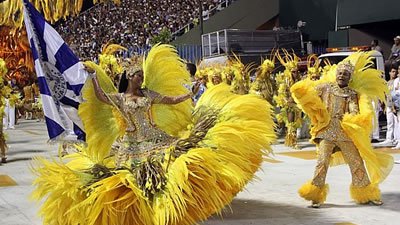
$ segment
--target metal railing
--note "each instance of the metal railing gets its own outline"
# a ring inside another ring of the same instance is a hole
[[[202,54],[204,58],[227,54],[232,52],[236,54],[257,55],[267,54],[274,49],[281,48],[292,49],[297,52],[300,51],[300,33],[296,30],[282,30],[276,31],[270,30],[260,31],[256,31],[233,29],[226,29],[202,35],[202,47],[203,51]]]

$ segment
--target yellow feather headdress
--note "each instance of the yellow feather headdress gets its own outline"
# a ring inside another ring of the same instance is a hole
[[[290,71],[291,69],[296,68],[297,68],[299,60],[299,57],[293,52],[292,56],[286,49],[281,49],[284,55],[283,59],[282,57],[279,50],[277,51],[275,55],[276,57],[285,68]]]
[[[126,71],[127,76],[131,76],[135,74],[137,72],[141,70],[143,70],[143,64],[144,56],[142,55],[135,55],[130,58],[125,59],[122,63],[123,69],[125,71]]]
[[[316,75],[319,79],[321,71],[321,70],[319,61],[317,55],[313,54],[307,57],[307,74],[308,78],[313,79]]]
[[[99,56],[99,64],[106,73],[112,77],[115,77],[117,73],[118,74],[122,73],[123,69],[119,62],[119,61],[114,54],[118,51],[124,51],[128,50],[124,47],[120,45],[107,43],[107,44],[103,46],[102,51],[102,52]]]
[[[262,60],[262,62],[258,69],[259,71],[259,75],[258,73],[257,77],[263,77],[267,74],[272,72],[274,70],[275,66],[275,53],[271,53],[271,55],[269,59]]]

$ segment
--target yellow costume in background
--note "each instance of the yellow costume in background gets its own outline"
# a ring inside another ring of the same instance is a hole
[[[5,161],[6,157],[7,143],[6,145],[5,135],[3,132],[3,118],[5,103],[5,98],[10,95],[11,91],[11,90],[8,86],[4,86],[4,76],[7,72],[8,71],[4,60],[0,58],[0,157],[2,161]]]
[[[354,53],[338,65],[334,65],[319,81],[312,81],[308,79],[296,83],[291,89],[294,98],[299,105],[310,118],[312,126],[311,130],[312,140],[317,145],[318,153],[318,160],[313,180],[301,186],[299,192],[300,196],[317,204],[321,204],[325,201],[329,186],[324,182],[329,165],[333,166],[345,163],[349,165],[352,176],[352,183],[350,187],[351,196],[358,203],[367,203],[373,201],[380,201],[380,191],[377,185],[383,181],[390,172],[393,165],[393,158],[389,155],[374,151],[370,143],[369,133],[371,134],[373,113],[371,102],[379,100],[384,101],[387,88],[385,81],[381,78],[381,72],[375,69],[370,68],[372,62],[369,53]],[[337,67],[352,71],[349,86],[340,88],[335,81]]]
[[[115,55],[116,52],[121,51],[127,51],[127,49],[119,45],[115,44],[107,44],[103,46],[101,54],[99,54],[99,64],[101,68],[105,71],[107,75],[109,75],[112,80],[116,85],[121,77],[117,76],[119,75],[123,72],[123,68],[121,64]]]
[[[180,60],[175,49],[167,45],[156,45],[150,51],[144,62],[144,96],[134,101],[117,93],[110,79],[99,67],[90,62],[85,65],[95,68],[100,85],[114,105],[103,104],[95,96],[91,82],[87,84],[84,90],[85,102],[80,105],[79,112],[84,124],[87,137],[87,148],[82,149],[82,153],[68,156],[69,161],[65,163],[53,160],[38,159],[35,169],[38,176],[33,184],[37,187],[32,196],[38,200],[45,199],[40,212],[45,224],[119,225],[124,224],[147,225],[189,225],[208,218],[212,214],[219,213],[254,176],[263,161],[263,156],[270,151],[270,144],[275,138],[270,105],[255,95],[236,95],[230,92],[230,87],[224,84],[217,85],[207,90],[193,109],[190,100],[174,105],[156,104],[164,96],[177,96],[188,92],[183,85],[189,81],[189,75],[184,64]],[[129,154],[120,154],[126,159],[109,155],[112,147]]]
[[[298,62],[298,58],[294,53],[292,57],[286,50],[283,50],[285,55],[284,59],[281,57],[279,51],[276,54],[277,58],[285,68],[284,72],[278,73],[276,76],[276,83],[278,88],[277,95],[273,97],[276,104],[280,109],[280,111],[277,115],[277,119],[279,123],[284,123],[286,128],[285,145],[291,147],[298,148],[297,143],[297,128],[300,128],[302,125],[302,115],[301,111],[298,107],[293,100],[291,96],[290,89],[295,83],[301,80],[298,70],[297,66]]]
[[[318,55],[313,54],[313,55],[308,56],[307,61],[307,78],[311,80],[316,81],[320,79],[322,70],[320,66],[319,60],[317,56]]]
[[[245,66],[241,61],[235,54],[234,58],[230,60],[229,66],[233,76],[231,84],[231,90],[233,93],[241,95],[248,94],[250,90],[250,74],[253,64],[249,64]]]
[[[275,65],[274,60],[269,59],[265,59],[257,71],[256,79],[251,85],[250,89],[250,93],[259,95],[261,97],[267,101],[271,104],[273,103],[273,97],[275,94],[275,85],[276,87],[274,76],[273,78],[272,72],[275,67]]]

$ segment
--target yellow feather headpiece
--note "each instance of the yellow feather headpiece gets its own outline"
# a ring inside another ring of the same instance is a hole
[[[261,72],[262,73],[272,72],[272,71],[275,67],[275,56],[271,59],[265,59],[260,66]]]
[[[284,58],[280,55],[280,51],[278,50],[275,55],[283,66],[288,70],[290,70],[294,68],[297,68],[299,60],[299,57],[295,55],[294,51],[292,56],[286,49],[282,49],[283,55],[284,53]]]
[[[316,75],[319,77],[321,72],[320,64],[318,59],[317,55],[313,54],[307,57],[307,75],[310,79],[311,78]]]
[[[143,70],[143,63],[144,57],[140,55],[136,55],[129,58],[125,59],[123,63],[122,63],[124,70],[125,71],[126,71],[127,76],[132,76],[137,72],[141,70]]]
[[[270,58],[268,59],[263,60],[261,64],[258,69],[259,71],[257,77],[263,77],[267,74],[272,72],[274,70],[275,66],[275,55],[276,54],[272,53]]]
[[[122,46],[117,44],[111,44],[109,43],[105,44],[102,48],[102,53],[100,54],[111,55],[118,51],[127,51],[127,48],[126,48]]]

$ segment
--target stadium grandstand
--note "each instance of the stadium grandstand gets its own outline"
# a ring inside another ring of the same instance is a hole
[[[173,1],[169,0],[154,1],[150,0],[121,0],[121,4],[117,5],[113,2],[106,2],[95,5],[81,13],[76,17],[71,17],[56,24],[56,28],[63,37],[80,57],[85,59],[93,57],[99,53],[102,45],[109,42],[117,43],[128,48],[130,53],[141,51],[148,48],[153,38],[163,32],[166,33],[168,39],[172,40],[175,35],[181,35],[199,23],[200,8],[204,20],[228,6],[233,1],[217,0],[208,0],[202,1],[202,7],[199,7],[199,1],[181,0],[177,0]]]

